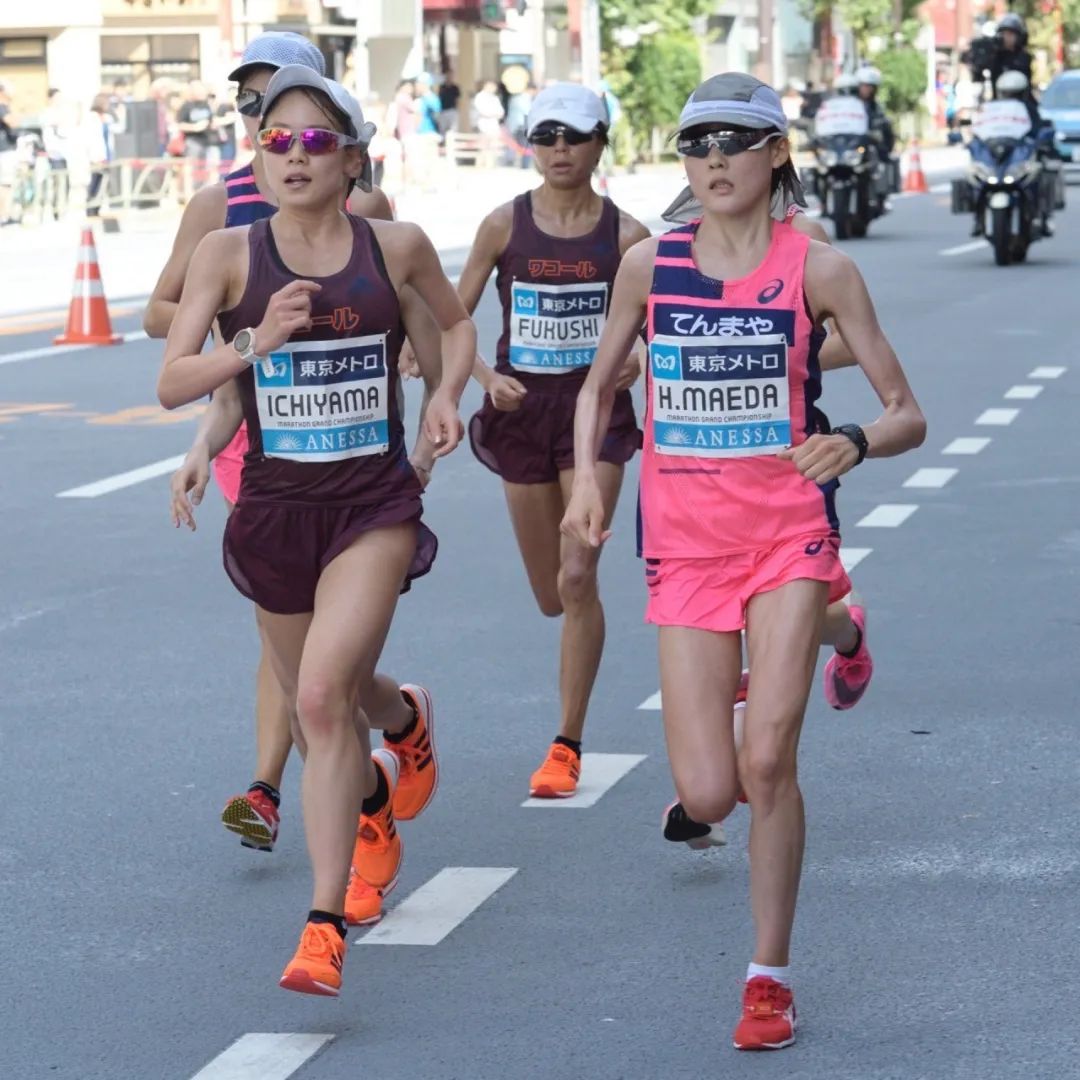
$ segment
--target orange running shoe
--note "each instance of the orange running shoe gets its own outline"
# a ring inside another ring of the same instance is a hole
[[[222,822],[228,830],[240,836],[242,846],[260,851],[271,852],[277,839],[279,827],[279,811],[267,794],[258,788],[229,799],[221,815]]]
[[[393,809],[394,795],[398,780],[398,759],[394,752],[385,748],[372,752],[374,766],[384,774],[391,795],[382,810],[373,815],[360,814],[352,862],[353,869],[369,886],[388,892],[396,883],[402,859],[402,842],[395,825]]]
[[[743,1015],[734,1033],[733,1042],[737,1050],[774,1050],[784,1048],[794,1043],[797,1024],[795,1006],[790,988],[767,976],[758,975],[747,981],[744,991]]]
[[[380,921],[383,914],[383,899],[392,888],[384,890],[371,886],[353,870],[350,875],[345,901],[345,917],[348,924],[354,926],[370,926]]]
[[[530,783],[530,796],[538,798],[567,798],[575,794],[580,776],[581,762],[580,756],[571,748],[559,743],[553,743],[542,766],[532,775]]]
[[[347,945],[335,927],[329,924],[307,922],[296,953],[285,969],[279,983],[282,988],[302,993],[324,996],[338,996],[342,980],[341,976]]]
[[[420,686],[404,684],[400,691],[409,699],[418,714],[415,729],[407,738],[400,741],[389,741],[384,738],[384,746],[396,754],[400,764],[400,774],[393,800],[393,813],[398,820],[412,820],[425,810],[433,798],[438,786],[439,768],[434,739],[434,709],[430,693]]]

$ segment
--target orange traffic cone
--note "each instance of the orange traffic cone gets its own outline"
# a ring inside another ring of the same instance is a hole
[[[82,230],[78,260],[66,331],[53,340],[56,345],[77,344],[106,345],[120,343],[122,336],[112,332],[110,318],[102,284],[92,229],[88,226]]]
[[[921,163],[918,141],[913,138],[909,145],[907,168],[902,191],[912,193],[929,193],[929,187]]]

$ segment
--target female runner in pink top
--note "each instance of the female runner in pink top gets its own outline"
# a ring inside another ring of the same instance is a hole
[[[751,899],[757,938],[734,1042],[739,1049],[779,1048],[793,1043],[796,1017],[787,965],[805,833],[796,762],[798,742],[828,601],[847,588],[833,503],[836,480],[867,456],[894,456],[922,443],[926,423],[880,326],[860,273],[845,255],[771,219],[770,198],[778,186],[794,182],[784,116],[776,91],[747,75],[731,73],[710,78],[689,97],[677,132],[690,186],[704,208],[701,222],[637,244],[623,259],[599,350],[577,403],[574,489],[563,527],[568,534],[597,547],[609,536],[593,464],[608,422],[619,365],[646,322],[649,360],[641,507],[649,598],[646,618],[658,625],[664,723],[675,786],[686,811],[697,821],[719,822],[732,810],[741,786],[750,804]],[[821,388],[815,342],[831,316],[885,407],[876,422],[821,431],[815,402]],[[736,756],[730,713],[741,672],[741,631],[745,626],[751,670],[742,747]]]

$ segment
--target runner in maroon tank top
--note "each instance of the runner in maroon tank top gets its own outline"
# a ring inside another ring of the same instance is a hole
[[[411,706],[397,682],[375,671],[400,591],[431,566],[436,540],[421,521],[421,485],[407,458],[397,392],[397,360],[403,335],[399,291],[414,286],[441,326],[445,374],[428,407],[424,425],[440,456],[454,449],[462,434],[457,405],[475,354],[475,329],[445,276],[430,242],[416,226],[362,220],[342,213],[342,193],[368,171],[367,145],[374,130],[344,88],[299,65],[281,68],[267,87],[259,136],[267,178],[278,199],[279,213],[252,226],[215,232],[200,242],[166,348],[158,394],[167,409],[188,403],[235,380],[251,443],[237,507],[228,522],[224,544],[225,569],[240,592],[255,601],[278,679],[297,712],[296,742],[305,753],[302,789],[305,829],[314,872],[313,900],[299,948],[282,976],[281,986],[304,993],[338,995],[345,952],[346,890],[351,871],[375,890],[388,890],[396,881],[402,850],[393,815],[416,816],[433,796],[438,774],[430,741],[430,699],[423,711]],[[226,343],[200,355],[199,349],[216,317]],[[426,758],[425,769],[398,769],[413,749]],[[370,752],[371,727],[383,729],[385,747]]]
[[[255,153],[250,162],[215,184],[198,190],[185,208],[169,258],[159,278],[144,315],[144,326],[151,337],[166,337],[179,302],[192,253],[204,236],[217,229],[249,224],[276,213],[276,199],[268,187],[256,138],[264,93],[274,72],[286,64],[303,64],[323,75],[325,68],[323,56],[311,41],[295,33],[270,31],[252,38],[230,78],[237,84],[236,106]],[[220,816],[227,829],[240,836],[242,846],[264,852],[272,851],[278,836],[281,779],[292,747],[290,708],[274,674],[266,648],[262,648],[256,678],[256,750],[254,774],[248,789],[229,798]],[[213,397],[198,426],[190,452],[172,480],[174,526],[183,522],[194,528],[191,504],[199,504],[210,477],[211,460],[218,485],[231,512],[239,496],[243,458],[248,448],[244,424],[230,440],[236,402],[229,400],[232,388],[227,384]],[[437,329],[424,306],[408,288],[403,296],[405,328],[415,343],[428,394],[437,382],[440,364]],[[378,188],[356,188],[349,199],[349,211],[363,217],[391,220],[393,215],[388,199]],[[433,463],[430,450],[419,438],[411,459],[425,483]]]
[[[493,371],[478,355],[473,374],[486,391],[483,407],[470,421],[471,446],[479,460],[502,478],[509,511],[530,584],[542,614],[563,617],[560,674],[561,725],[542,765],[531,777],[530,794],[540,798],[573,796],[580,776],[582,730],[604,643],[604,616],[597,589],[597,552],[559,535],[559,526],[573,478],[573,420],[576,397],[591,363],[607,311],[610,290],[623,253],[650,234],[644,226],[592,191],[591,180],[607,142],[608,114],[602,98],[578,84],[554,84],[537,95],[527,120],[527,133],[543,183],[532,192],[496,209],[482,222],[458,287],[467,310],[474,311],[494,268],[504,319]],[[626,465],[641,443],[629,390],[641,369],[635,353],[627,359],[597,471],[613,511]]]

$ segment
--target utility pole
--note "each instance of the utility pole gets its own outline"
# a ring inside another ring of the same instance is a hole
[[[773,57],[774,7],[774,0],[758,0],[759,25],[758,34],[758,79],[772,86],[774,77]]]

